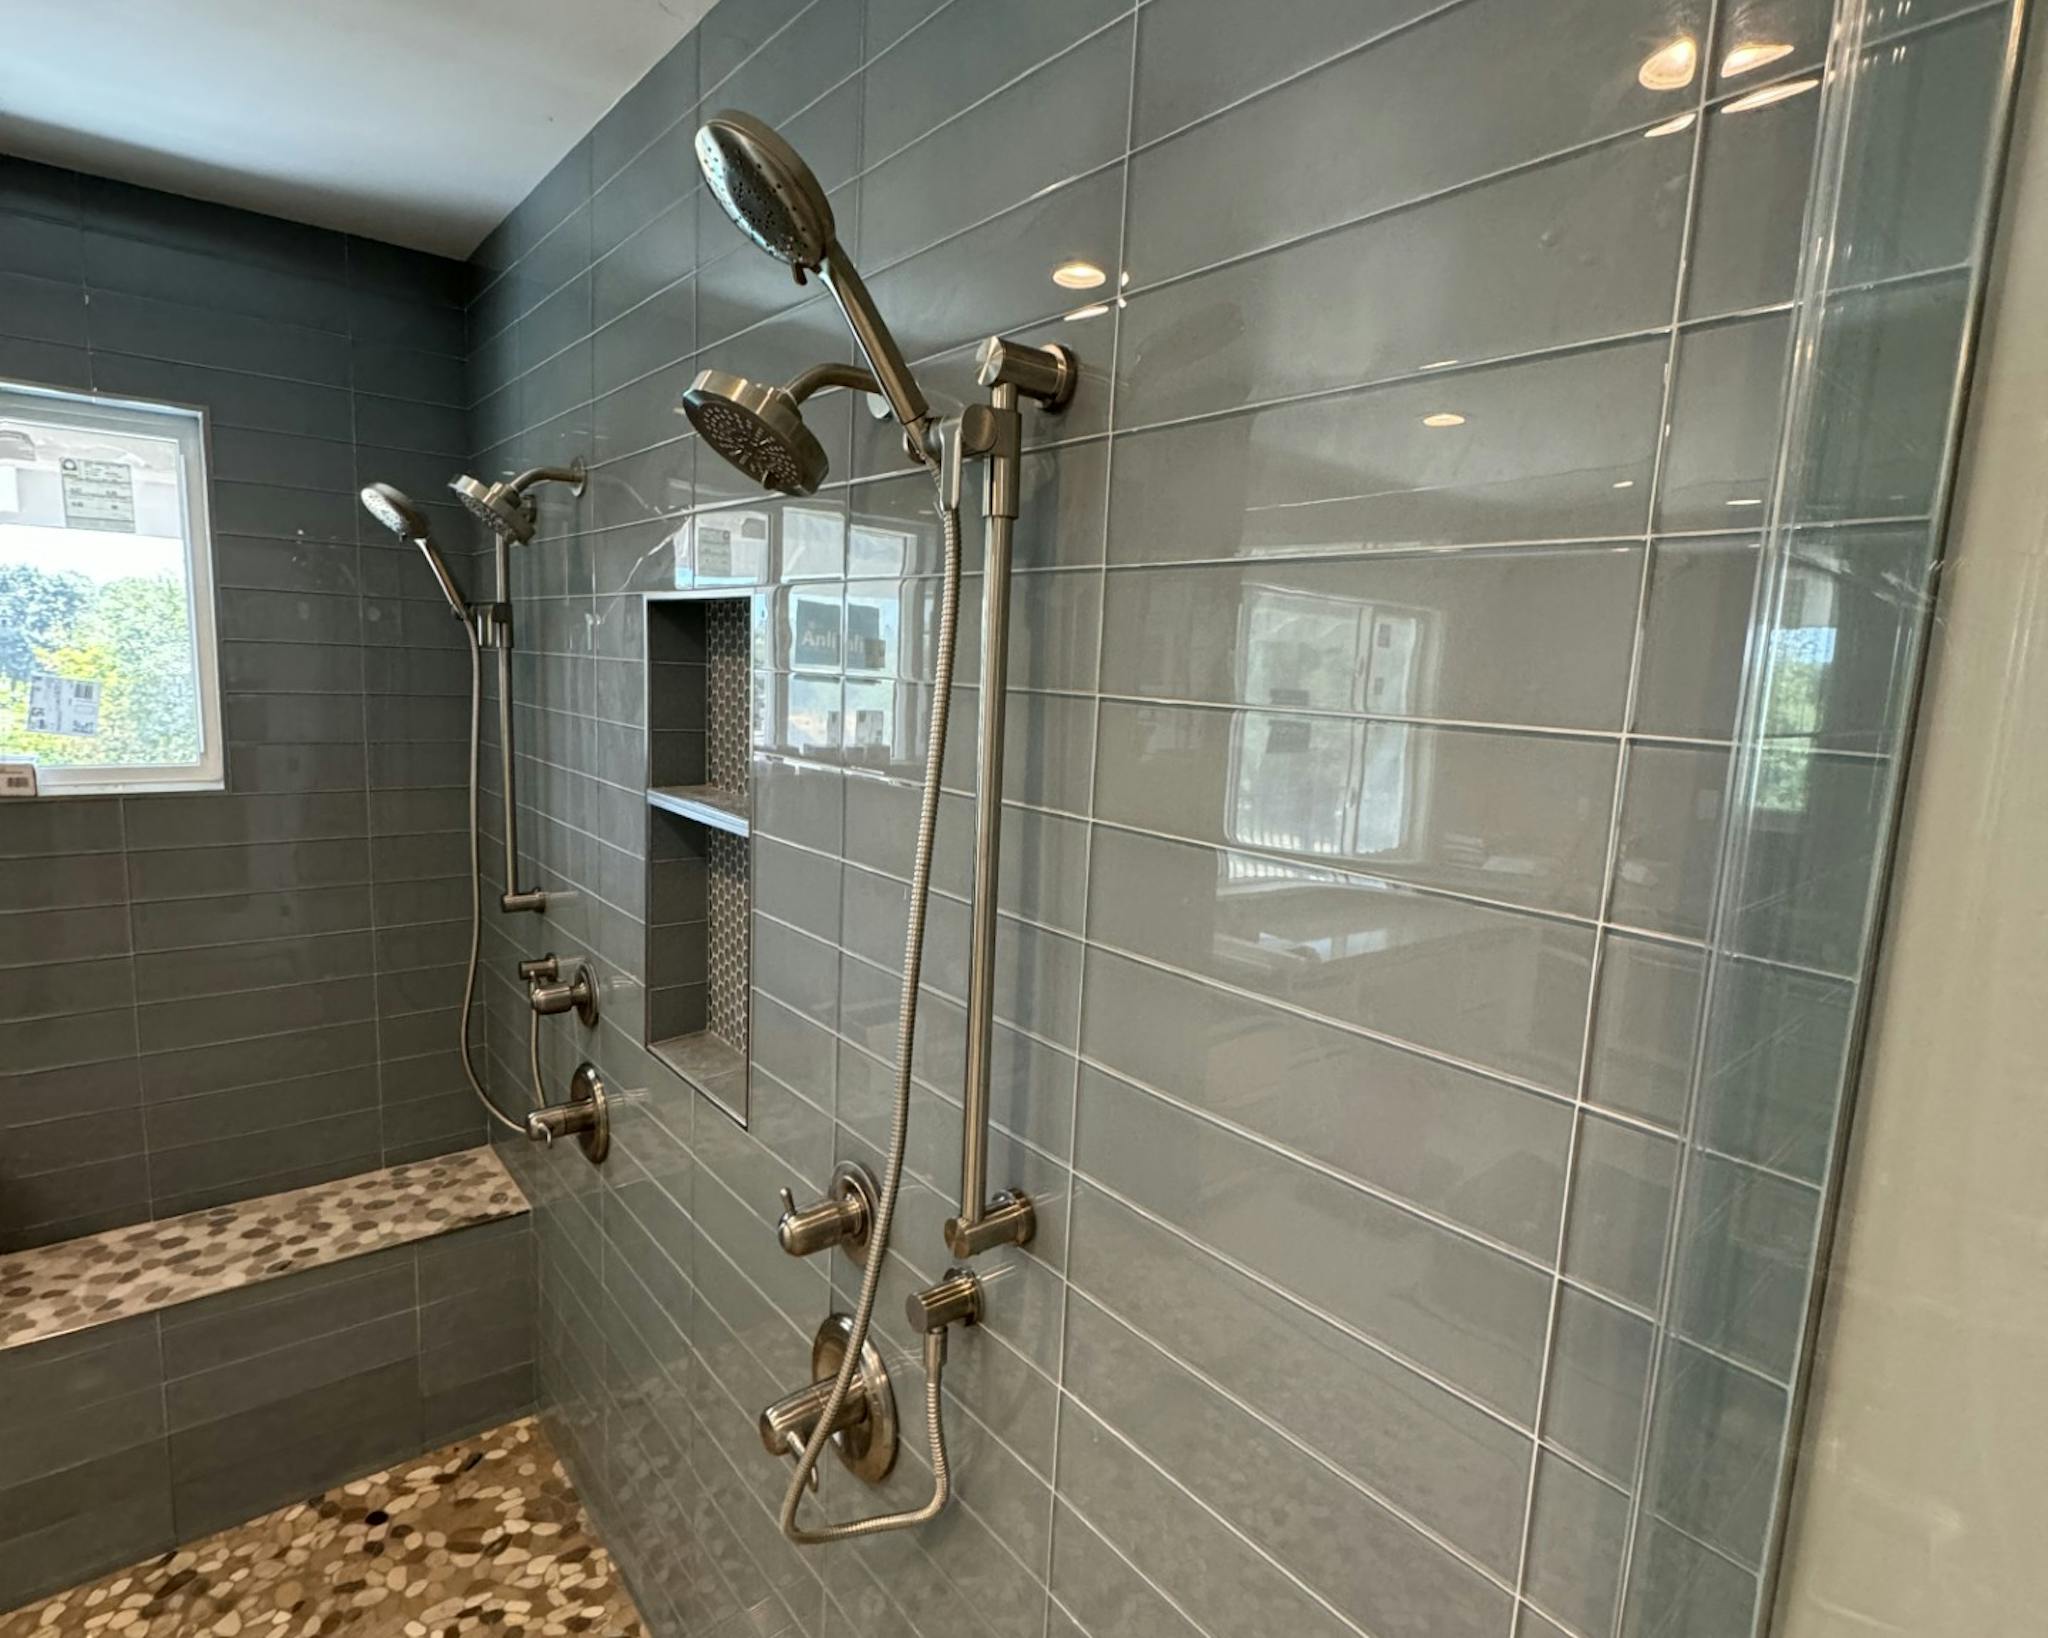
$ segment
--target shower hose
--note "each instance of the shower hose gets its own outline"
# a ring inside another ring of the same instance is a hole
[[[943,1418],[942,1381],[947,1339],[944,1327],[924,1334],[925,1416],[934,1489],[920,1507],[807,1528],[796,1521],[800,1504],[851,1389],[869,1333],[892,1231],[908,1137],[912,1064],[930,877],[935,841],[956,641],[961,565],[959,509],[946,503],[942,487],[938,506],[944,538],[944,567],[935,656],[934,689],[907,918],[890,1138],[862,1277],[844,1357],[825,1406],[800,1455],[779,1514],[783,1534],[800,1545],[823,1544],[916,1526],[937,1516],[949,1502],[951,1483]],[[469,799],[471,930],[460,1026],[460,1059],[470,1089],[497,1123],[524,1137],[528,1129],[493,1100],[473,1067],[469,1031],[478,977],[481,935],[480,735],[481,723],[481,648],[473,625],[463,621],[470,658]],[[536,1099],[540,1102],[536,1013],[529,1031],[529,1071]],[[936,481],[939,467],[927,459]]]
[[[476,1072],[471,1055],[470,1024],[478,980],[482,919],[480,802],[481,678],[481,647],[473,623],[465,617],[461,622],[467,640],[470,668],[470,705],[468,743],[468,819],[470,850],[469,867],[471,903],[469,949],[459,1028],[459,1056],[468,1086],[489,1114],[501,1125],[524,1138],[528,1133],[524,1123],[505,1112],[493,1099]],[[545,1102],[538,1077],[537,1012],[529,1038],[529,1064],[535,1103]]]
[[[933,1481],[932,1496],[917,1508],[806,1528],[796,1521],[801,1500],[858,1372],[881,1281],[901,1179],[909,1125],[912,1063],[929,883],[936,831],[955,645],[961,565],[960,517],[957,507],[948,505],[941,481],[938,507],[944,535],[944,575],[937,636],[934,691],[906,927],[891,1133],[850,1334],[829,1398],[799,1457],[780,1510],[779,1523],[784,1536],[800,1545],[824,1544],[916,1526],[938,1516],[949,1500],[951,1484],[942,1411],[942,1378],[946,1349],[946,1328],[929,1331],[924,1335],[925,1413]],[[937,463],[925,458],[936,482],[941,477]]]

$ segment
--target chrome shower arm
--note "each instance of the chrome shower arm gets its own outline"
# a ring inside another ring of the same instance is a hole
[[[835,386],[871,394],[879,394],[882,390],[873,372],[852,365],[828,362],[810,367],[791,380],[784,389],[791,399],[800,404],[820,390]]]
[[[569,485],[580,493],[586,477],[586,470],[580,458],[573,466],[545,466],[528,469],[515,476],[506,487],[511,491],[522,494],[534,484],[542,482],[557,482]]]

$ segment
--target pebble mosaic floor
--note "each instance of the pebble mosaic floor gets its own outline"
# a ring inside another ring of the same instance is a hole
[[[530,1417],[421,1457],[0,1617],[0,1638],[448,1638],[455,1634],[645,1638],[645,1628],[542,1428]]]
[[[0,1349],[13,1348],[226,1290],[527,1211],[528,1204],[491,1148],[479,1148],[171,1218],[129,1226],[0,1258]]]

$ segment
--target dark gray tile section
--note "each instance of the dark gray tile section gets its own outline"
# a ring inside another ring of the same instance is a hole
[[[0,1249],[22,1248],[470,1146],[484,1133],[454,1052],[463,945],[465,675],[460,642],[415,554],[370,522],[353,497],[361,483],[390,480],[420,499],[459,566],[469,527],[442,490],[468,452],[463,266],[369,241],[0,157],[0,375],[205,407],[210,416],[212,504],[227,772],[224,792],[8,803],[0,820]]]
[[[0,1610],[318,1493],[341,1481],[525,1414],[535,1403],[536,1244],[531,1217],[520,1216],[389,1249],[0,1353]]]

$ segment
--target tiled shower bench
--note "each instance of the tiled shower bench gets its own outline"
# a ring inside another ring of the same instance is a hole
[[[522,1414],[532,1406],[534,1267],[528,1203],[494,1154],[485,1147],[0,1257],[0,1611]]]

